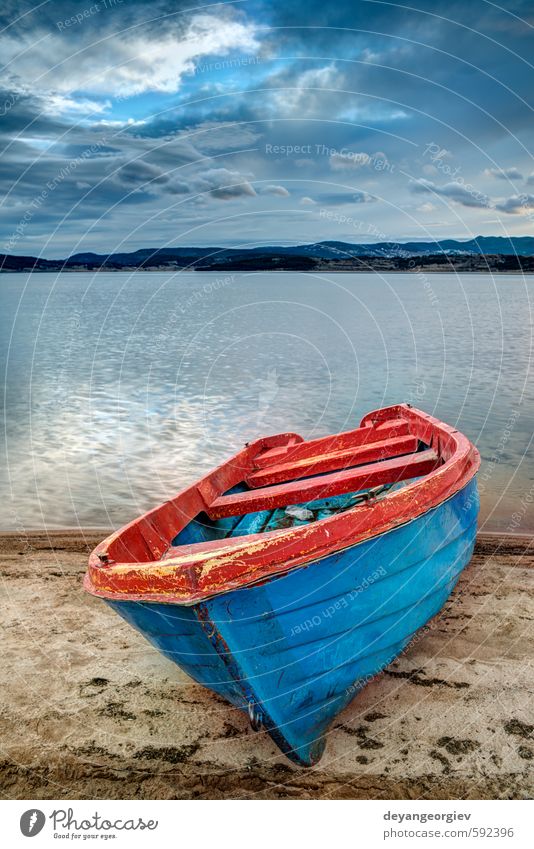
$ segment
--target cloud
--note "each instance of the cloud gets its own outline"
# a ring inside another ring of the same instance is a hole
[[[528,214],[534,210],[534,195],[523,194],[521,195],[515,195],[496,203],[496,209],[507,214],[524,215]]]
[[[178,91],[185,77],[194,73],[196,63],[204,57],[214,55],[225,56],[234,49],[254,54],[259,48],[256,25],[225,17],[205,13],[195,15],[185,24],[178,26],[172,18],[165,32],[148,23],[145,28],[134,27],[109,33],[104,30],[96,38],[92,25],[85,34],[86,25],[68,29],[68,37],[59,30],[49,32],[48,37],[32,47],[30,38],[7,36],[0,37],[0,46],[3,61],[8,68],[12,87],[16,89],[18,79],[35,79],[34,90],[49,93],[81,92],[109,97],[128,97],[145,92],[159,92],[172,93]],[[79,48],[74,38],[87,37],[87,46]],[[102,23],[102,15],[94,15],[98,22]]]
[[[441,196],[451,200],[454,202],[466,207],[477,208],[491,208],[493,204],[488,196],[476,190],[473,186],[455,181],[442,186],[438,186],[431,181],[425,180],[420,180],[411,184],[411,191],[417,193],[428,193]]]
[[[342,87],[343,76],[333,63],[322,67],[309,69],[299,73],[291,72],[289,68],[268,78],[267,87],[272,90],[265,100],[265,106],[278,114],[302,117],[315,114],[322,109],[330,111],[333,100],[338,99],[337,89]]]
[[[302,205],[315,205],[318,203],[310,197],[306,196],[305,196],[301,198],[300,203]]]
[[[150,189],[159,185],[169,184],[170,176],[159,167],[143,161],[134,161],[126,162],[114,176],[114,179],[121,185],[128,189],[144,188]]]
[[[50,93],[43,96],[42,105],[43,114],[48,114],[54,116],[73,116],[73,117],[97,115],[110,109],[112,103],[108,100],[103,102],[89,99],[84,97],[76,99],[66,95]]]
[[[349,151],[345,152],[338,152],[334,153],[330,156],[329,163],[332,170],[356,170],[369,165],[371,158],[370,154],[363,152],[356,152]]]
[[[119,171],[117,175],[118,180],[126,185],[138,185],[147,181],[161,182],[168,179],[158,167],[139,161],[133,161],[125,164]]]
[[[509,168],[500,169],[492,168],[483,170],[484,175],[489,177],[493,177],[499,179],[509,180],[514,179],[519,180],[523,179],[522,173],[515,167],[507,167]]]
[[[289,197],[290,195],[289,191],[284,187],[280,185],[275,185],[273,184],[264,186],[261,191],[264,193],[282,197]]]
[[[123,164],[113,177],[115,182],[129,191],[136,190],[160,194],[205,196],[218,200],[229,200],[256,196],[256,192],[249,181],[249,175],[245,176],[239,172],[223,168],[210,168],[202,170],[184,171],[175,167],[166,170],[159,164],[137,158]],[[181,177],[175,176],[178,169]]]
[[[225,168],[219,168],[217,169],[211,169],[203,173],[197,182],[199,190],[207,192],[211,197],[222,200],[231,200],[242,197],[252,197],[256,196],[256,192],[246,177],[238,172],[229,170]]]
[[[242,150],[253,146],[261,137],[261,133],[253,126],[248,126],[243,123],[236,123],[209,121],[202,121],[194,125],[194,144],[197,149],[208,154],[215,154],[229,151],[233,149]],[[157,121],[155,126],[147,129],[149,133],[154,130],[156,136],[161,134],[161,128],[157,127]],[[180,111],[176,114],[179,120]],[[167,131],[172,128],[168,126]]]
[[[329,163],[332,170],[358,170],[362,168],[374,167],[378,170],[384,170],[389,167],[388,157],[382,152],[376,152],[372,154],[364,152],[341,151],[333,153],[329,159]]]
[[[319,196],[319,200],[323,203],[335,206],[356,204],[371,203],[377,199],[365,192],[357,191],[359,192],[338,192],[324,193]]]

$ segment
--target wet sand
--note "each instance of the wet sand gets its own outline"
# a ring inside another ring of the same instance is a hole
[[[88,552],[106,532],[0,533],[3,646],[0,727],[1,742],[0,791],[1,798],[362,798],[366,799],[465,798],[532,798],[534,794],[534,628],[534,538],[479,535],[474,557],[444,610],[398,659],[357,696],[330,728],[325,756],[315,768],[307,770],[291,765],[264,734],[251,732],[246,716],[193,682],[102,603],[80,589]]]

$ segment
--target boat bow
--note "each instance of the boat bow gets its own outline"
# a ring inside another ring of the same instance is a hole
[[[384,533],[421,516],[465,487],[479,469],[480,457],[474,445],[455,428],[405,403],[368,413],[355,431],[307,441],[292,432],[256,440],[188,489],[108,537],[91,554],[84,586],[90,593],[112,600],[151,601],[190,605],[222,593],[269,579]],[[309,524],[235,537],[177,546],[172,544],[179,532],[201,512],[214,519],[281,507],[364,489],[372,491],[368,498],[350,509]],[[411,482],[379,499],[371,493],[377,485],[407,480]],[[245,492],[232,491],[245,480],[248,487]]]

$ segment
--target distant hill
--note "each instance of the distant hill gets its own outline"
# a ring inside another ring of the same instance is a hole
[[[308,256],[326,259],[355,256],[384,256],[388,257],[408,255],[413,256],[442,253],[447,254],[492,254],[534,256],[534,237],[479,237],[463,242],[452,239],[434,242],[409,242],[349,243],[338,241],[323,241],[316,243],[287,246],[272,245],[248,248],[192,247],[184,247],[157,249],[140,249],[131,253],[118,253],[109,255],[89,253],[81,253],[73,255],[66,261],[70,264],[76,262],[135,264],[157,260],[167,261],[171,259],[185,265],[189,263],[208,258],[219,261],[226,258],[248,255]]]
[[[136,269],[161,270],[169,268],[189,268],[197,270],[315,270],[326,267],[332,270],[371,270],[375,268],[390,270],[413,270],[415,257],[417,264],[436,270],[445,270],[464,266],[463,270],[530,270],[534,262],[534,237],[478,237],[467,241],[450,239],[432,242],[407,242],[349,243],[337,241],[328,241],[292,246],[275,245],[246,248],[201,247],[143,248],[135,251],[106,254],[87,252],[74,254],[63,260],[49,260],[28,256],[0,255],[0,271],[110,270]]]
[[[327,241],[292,249],[298,252],[303,249],[309,255],[332,257],[341,253],[356,256],[384,256],[391,257],[409,254],[413,256],[434,255],[440,253],[448,254],[511,255],[534,256],[534,237],[485,237],[479,236],[464,242],[452,239],[433,242],[411,242],[401,243],[389,242],[352,244],[343,242]]]

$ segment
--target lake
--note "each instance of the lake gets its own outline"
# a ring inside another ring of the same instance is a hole
[[[478,445],[484,461],[479,477],[482,503],[481,524],[486,531],[534,532],[534,465],[532,458],[534,395],[532,360],[534,279],[518,275],[448,274],[144,273],[1,274],[1,356],[4,393],[2,437],[5,455],[0,481],[1,529],[116,527],[167,498],[259,434],[292,430],[306,438],[353,428],[368,410],[406,400],[458,427]]]

